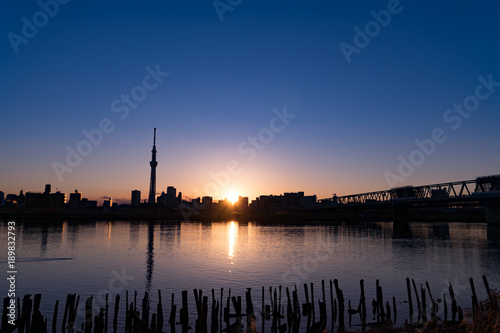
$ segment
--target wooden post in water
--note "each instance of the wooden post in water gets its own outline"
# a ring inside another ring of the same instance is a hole
[[[435,300],[432,295],[428,281],[426,281],[426,285],[430,300],[431,300],[431,320],[435,320],[436,318],[436,313],[439,311],[438,306]]]
[[[484,285],[488,295],[489,296],[491,295],[491,291],[487,280],[486,275],[483,275],[482,277]]]
[[[378,278],[376,281],[377,299],[377,310],[378,308],[377,315],[377,319],[380,318],[380,322],[384,322],[386,321],[384,308],[383,295],[382,288],[379,283],[379,282]]]
[[[202,327],[203,333],[207,333],[208,331],[208,325],[207,321],[208,311],[208,296],[203,296],[202,305],[202,309],[201,316]]]
[[[281,320],[281,310],[282,304],[281,306],[282,291],[282,287],[283,286],[279,285],[278,303],[278,319],[279,323]]]
[[[345,309],[343,293],[341,289],[339,288],[337,279],[334,279],[334,283],[336,291],[336,293],[338,301],[339,313],[338,312],[339,320],[339,329],[337,329],[341,332],[345,331],[344,314],[344,307]]]
[[[117,332],[118,322],[119,304],[120,300],[120,296],[121,295],[117,294],[115,300],[114,312],[113,321],[113,333],[115,333]]]
[[[8,306],[10,303],[10,298],[8,297],[4,297],[3,301],[2,312],[2,317],[0,329],[3,333],[4,330],[6,330],[8,323],[8,316],[7,318],[8,310]]]
[[[275,331],[278,327],[278,322],[279,312],[277,298],[277,290],[275,287],[273,295],[274,296],[273,305],[273,322],[272,326]]]
[[[174,301],[174,293],[172,293],[171,296],[171,309],[169,318],[169,322],[171,330],[172,333],[175,333],[175,324],[176,310],[177,306]]]
[[[223,288],[221,288],[220,305],[219,305],[220,307],[219,312],[220,310],[219,317],[219,329],[222,329],[222,325],[223,305]]]
[[[425,289],[424,289],[421,284],[421,288],[422,306],[422,320],[424,323],[427,322],[427,313],[426,300],[426,296]]]
[[[134,291],[134,303],[133,301],[134,306],[133,311],[136,312],[137,310],[137,291]]]
[[[142,320],[142,324],[143,330],[146,332],[148,330],[149,326],[149,312],[150,308],[149,303],[149,297],[148,292],[145,292],[145,294],[142,303],[142,317],[141,315]]]
[[[476,310],[478,305],[478,301],[475,289],[473,278],[471,277],[469,280],[471,288],[472,294],[472,306],[473,312],[475,315],[475,310]]]
[[[43,316],[40,311],[41,294],[35,294],[34,298],[33,309],[32,317],[31,322],[31,331],[34,332],[47,332],[47,324],[46,320]]]
[[[163,312],[162,300],[161,291],[162,290],[158,289],[158,294],[159,302],[157,306],[157,330],[160,332],[164,331],[163,330],[164,321]]]
[[[310,307],[309,298],[308,287],[306,283],[304,283],[304,287],[306,303],[304,304],[303,305],[303,316],[309,316],[310,314]]]
[[[92,309],[93,296],[91,294],[91,296],[87,298],[85,306],[85,333],[92,333],[93,316]]]
[[[219,307],[218,301],[216,301],[215,296],[215,291],[216,290],[212,289],[212,302],[211,321],[211,333],[216,333],[219,329],[219,317],[218,319],[219,310],[218,305]]]
[[[409,321],[410,323],[413,322],[413,308],[411,291],[410,280],[409,278],[406,278],[407,290],[408,299],[409,309],[409,317],[410,315]]]
[[[183,332],[187,332],[187,327],[189,323],[188,304],[188,300],[187,298],[188,294],[187,290],[183,290],[185,291],[182,291],[182,307],[180,310],[180,322],[182,326],[182,330]]]
[[[300,328],[301,314],[300,304],[298,298],[298,292],[296,284],[292,293],[293,302],[294,314],[294,321],[295,325],[294,327],[294,331],[299,329]]]
[[[446,295],[447,294],[443,293],[443,300],[444,306],[444,310],[445,324],[448,320],[448,316],[447,309],[448,311],[447,306]]]
[[[333,292],[333,283],[331,279],[329,280],[330,290],[329,288],[330,293],[330,297],[331,315],[331,330],[332,332],[334,331],[335,315],[334,317],[335,311],[334,301]]]
[[[422,310],[420,301],[418,293],[415,282],[412,278],[412,282],[414,290],[417,303],[418,311],[418,320],[419,322],[422,316]]]
[[[386,314],[385,318],[385,322],[388,326],[392,327],[393,325],[393,323],[391,319],[391,310],[390,306],[389,301],[386,301],[386,310],[385,314]]]
[[[452,321],[454,321],[456,320],[457,310],[457,304],[454,293],[453,288],[451,282],[449,282],[449,291],[451,299],[452,305]]]
[[[64,333],[66,332],[66,326],[69,309],[70,297],[71,294],[68,294],[66,299],[65,308],[63,316],[62,326],[61,331]]]
[[[266,315],[265,314],[266,310],[265,299],[265,290],[264,286],[262,286],[261,301],[261,331],[264,332],[265,324],[265,319]]]
[[[57,322],[58,310],[59,300],[56,300],[56,302],[53,315],[52,326],[52,332],[55,333],[57,332]]]
[[[315,320],[315,308],[314,291],[314,285],[311,281],[310,285],[311,287],[311,299],[312,309],[311,307],[312,315],[312,321],[314,324]]]
[[[128,312],[129,308],[129,303],[128,290],[126,290],[126,294],[125,307],[125,322],[127,326],[128,321],[129,311]]]
[[[105,316],[104,327],[104,332],[107,333],[108,329],[108,316],[109,310],[108,297],[108,293],[106,293],[106,306],[104,316]]]
[[[287,288],[286,286],[287,307],[286,315],[287,319],[287,323],[288,327],[292,327],[294,313],[293,315],[293,308],[291,299],[288,286]]]
[[[360,315],[362,323],[362,327],[363,331],[365,330],[366,326],[366,300],[364,286],[364,281],[362,278],[360,281],[360,287],[361,291],[360,302],[361,307],[360,311]]]
[[[26,332],[30,332],[30,320],[32,304],[31,295],[27,294],[29,295],[24,295],[23,300],[22,307],[22,311],[20,316],[19,327],[18,332],[23,332],[26,328]]]
[[[393,323],[396,324],[397,316],[396,300],[394,296],[393,297],[393,312],[394,316]]]
[[[460,323],[463,319],[463,312],[461,307],[459,305],[458,310],[458,320]]]

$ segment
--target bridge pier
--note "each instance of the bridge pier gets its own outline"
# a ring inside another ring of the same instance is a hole
[[[500,204],[498,205],[487,205],[485,206],[487,222],[489,224],[496,224],[500,225]]]
[[[408,208],[404,207],[394,207],[393,210],[393,215],[394,223],[397,224],[404,224],[408,222]]]

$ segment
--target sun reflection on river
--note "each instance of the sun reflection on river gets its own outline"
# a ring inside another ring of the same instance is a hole
[[[228,226],[229,230],[228,234],[229,238],[228,245],[229,248],[228,253],[228,257],[231,261],[231,265],[233,265],[234,254],[235,244],[237,239],[238,229],[238,224],[233,221],[231,221]],[[228,271],[231,272],[231,269]]]

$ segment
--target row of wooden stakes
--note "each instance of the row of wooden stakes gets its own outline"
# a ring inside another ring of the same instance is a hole
[[[392,327],[396,323],[397,315],[396,299],[392,296],[392,309],[389,301],[384,302],[383,291],[377,279],[376,284],[376,296],[372,301],[372,318],[368,321],[364,284],[364,280],[360,280],[361,294],[357,308],[352,308],[349,299],[347,310],[343,293],[337,279],[329,281],[330,323],[328,323],[325,281],[321,283],[321,297],[317,299],[317,310],[313,283],[303,285],[305,301],[302,305],[299,301],[297,285],[293,289],[278,287],[269,289],[269,301],[266,305],[266,290],[262,286],[260,311],[255,311],[250,288],[245,292],[246,312],[242,312],[242,296],[232,296],[230,288],[226,300],[224,296],[224,288],[220,292],[220,298],[216,297],[214,288],[211,292],[211,304],[210,321],[208,307],[209,297],[203,294],[202,290],[194,289],[195,304],[197,315],[194,326],[190,326],[188,291],[182,291],[181,306],[178,312],[174,293],[172,293],[168,325],[164,320],[164,315],[161,290],[158,290],[158,301],[155,312],[151,313],[150,296],[146,291],[138,311],[137,292],[129,298],[129,291],[125,296],[125,322],[118,323],[121,296],[115,295],[111,329],[108,322],[111,316],[108,295],[106,297],[105,307],[100,307],[99,313],[93,314],[93,296],[86,298],[84,319],[79,328],[76,322],[80,296],[75,294],[67,295],[62,321],[58,322],[59,301],[56,301],[50,328],[47,319],[40,313],[41,294],[36,294],[32,300],[30,295],[24,295],[21,305],[19,297],[17,301],[17,317],[14,326],[8,322],[8,306],[10,298],[4,298],[2,319],[0,332],[47,332],[62,332],[107,333],[107,331],[133,333],[140,332],[157,333],[169,331],[175,333],[176,329],[183,333],[193,329],[195,333],[242,332],[246,325],[246,332],[257,332],[257,316],[261,317],[260,332],[265,333],[267,321],[271,333],[284,332],[294,333],[305,330],[311,333],[326,332],[328,324],[330,332],[342,332],[346,331],[345,314],[347,312],[350,328],[354,316],[360,316],[357,325],[364,331],[367,327],[380,326]],[[405,321],[406,325],[420,326],[429,320],[435,320],[439,314],[445,325],[456,325],[463,320],[463,310],[457,303],[452,284],[448,288],[451,304],[450,319],[448,315],[448,305],[445,292],[442,299],[433,297],[428,282],[418,290],[415,280],[406,278],[408,300],[401,303],[408,303],[409,317]],[[472,309],[476,308],[478,301],[472,277],[470,283],[472,295]],[[492,295],[487,279],[482,276],[487,294]],[[443,314],[439,309],[439,303],[443,303]],[[286,305],[282,303],[282,296],[286,297]],[[413,292],[416,302],[416,310],[413,303]]]

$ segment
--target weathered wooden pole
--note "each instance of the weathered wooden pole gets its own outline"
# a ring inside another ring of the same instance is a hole
[[[422,320],[424,323],[427,322],[427,311],[426,300],[426,296],[425,289],[424,289],[421,284],[421,288],[422,306]]]
[[[360,281],[360,287],[361,291],[360,302],[361,308],[360,313],[362,324],[362,329],[365,330],[366,326],[366,300],[364,286],[364,281],[362,278]]]
[[[108,297],[108,293],[106,293],[106,304],[104,316],[104,332],[107,333],[108,329],[108,316],[109,310]]]
[[[417,303],[418,311],[418,321],[420,321],[422,314],[422,310],[420,301],[416,285],[414,280],[412,278],[412,282],[414,290]]]
[[[452,305],[452,321],[454,321],[456,320],[457,310],[457,304],[454,293],[453,288],[451,282],[449,282],[449,291],[451,299]]]
[[[172,293],[171,296],[171,308],[169,318],[169,322],[171,330],[172,333],[175,333],[175,324],[176,310],[177,306],[174,301],[174,293]]]
[[[406,278],[407,290],[408,299],[409,309],[409,317],[410,315],[409,321],[410,323],[413,322],[413,311],[412,296],[411,292],[410,279],[408,278]]]
[[[472,276],[469,280],[471,288],[472,294],[471,298],[472,300],[472,307],[474,315],[475,317],[475,310],[476,310],[478,305],[478,301],[474,284],[474,283]]]
[[[56,302],[53,315],[52,326],[52,332],[55,333],[57,332],[57,322],[58,310],[59,300],[56,300]]]
[[[339,329],[337,329],[341,332],[345,332],[344,314],[345,305],[344,304],[344,298],[342,290],[339,288],[337,279],[334,279],[334,283],[336,291],[337,299],[338,299],[339,313],[338,312],[339,320]]]
[[[92,309],[93,296],[91,296],[87,298],[85,306],[85,333],[92,333],[93,316]]]
[[[114,312],[113,321],[113,332],[115,333],[117,332],[118,322],[119,304],[120,300],[120,296],[121,295],[117,294],[115,300]]]

